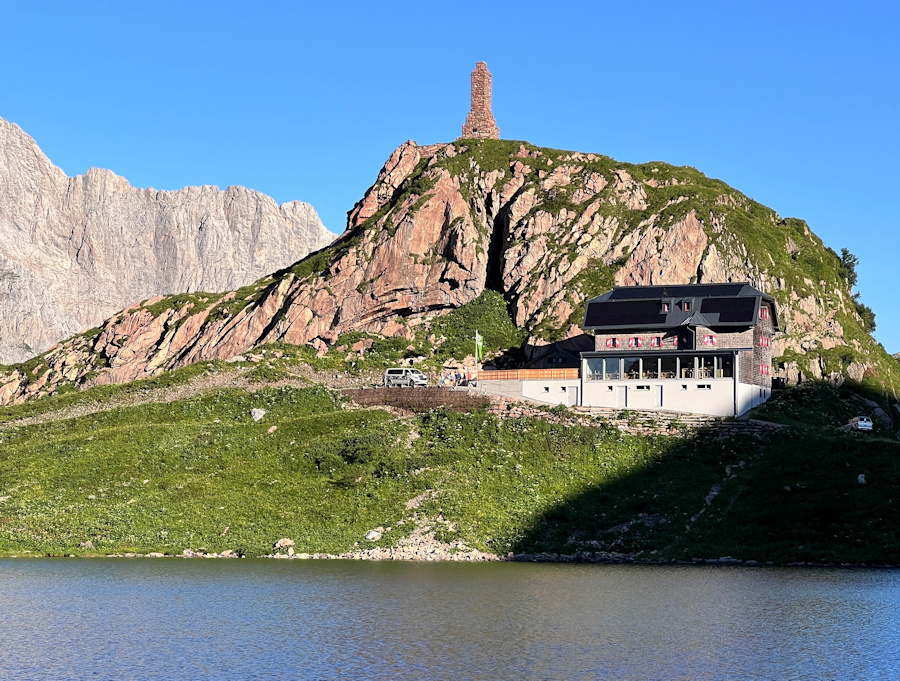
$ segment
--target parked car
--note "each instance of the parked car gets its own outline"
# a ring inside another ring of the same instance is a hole
[[[386,387],[394,387],[401,386],[414,387],[418,386],[427,387],[427,378],[420,370],[411,368],[390,368],[385,371],[383,378],[383,385]]]
[[[870,417],[864,416],[858,416],[851,419],[849,422],[850,429],[854,431],[873,431],[873,423]]]

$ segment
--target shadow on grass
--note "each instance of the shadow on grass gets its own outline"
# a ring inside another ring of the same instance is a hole
[[[900,442],[836,432],[820,434],[787,430],[762,441],[749,438],[731,441],[704,439],[680,442],[645,468],[556,504],[537,519],[513,549],[517,552],[549,551],[570,554],[580,551],[626,553],[659,560],[730,557],[755,561],[890,564],[900,564]]]

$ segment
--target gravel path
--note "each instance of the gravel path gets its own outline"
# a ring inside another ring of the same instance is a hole
[[[0,430],[75,418],[120,408],[157,403],[169,403],[186,399],[222,388],[236,388],[248,391],[253,391],[268,387],[276,387],[288,385],[305,386],[315,383],[334,388],[360,387],[372,383],[367,378],[315,371],[305,364],[290,368],[293,376],[270,382],[260,382],[245,375],[248,369],[240,367],[196,377],[181,385],[155,388],[114,396],[108,399],[82,403],[32,416],[25,417],[0,424]]]

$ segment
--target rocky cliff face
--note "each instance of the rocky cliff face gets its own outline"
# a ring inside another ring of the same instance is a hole
[[[159,294],[201,290],[222,291],[239,287],[327,245],[333,239],[310,205],[296,201],[278,206],[270,197],[244,188],[189,187],[175,192],[134,188],[110,171],[91,168],[85,175],[69,178],[42,153],[35,141],[15,125],[0,119],[0,363],[23,361],[65,337],[96,324],[131,303]]]
[[[863,378],[873,373],[887,356],[862,329],[836,256],[801,220],[784,219],[721,182],[707,178],[695,170],[658,163],[628,165],[603,156],[537,148],[520,142],[463,140],[456,143],[421,147],[409,141],[393,152],[375,182],[349,214],[347,231],[331,246],[291,267],[225,296],[183,296],[146,302],[113,316],[99,331],[68,341],[31,365],[0,377],[0,403],[49,392],[61,381],[122,382],[204,359],[226,359],[262,343],[279,341],[323,347],[347,331],[360,330],[408,338],[426,332],[433,317],[472,301],[487,288],[503,292],[512,319],[539,343],[577,333],[586,300],[616,284],[746,281],[778,298],[783,332],[775,343],[782,375],[796,381],[803,376]]]

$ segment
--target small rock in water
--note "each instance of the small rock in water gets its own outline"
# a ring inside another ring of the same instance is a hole
[[[251,410],[251,416],[255,422],[260,422],[267,412],[263,409],[259,408],[255,408]]]
[[[859,474],[857,479],[859,484],[865,485],[867,483],[865,475],[865,474],[860,473],[862,474]]]

